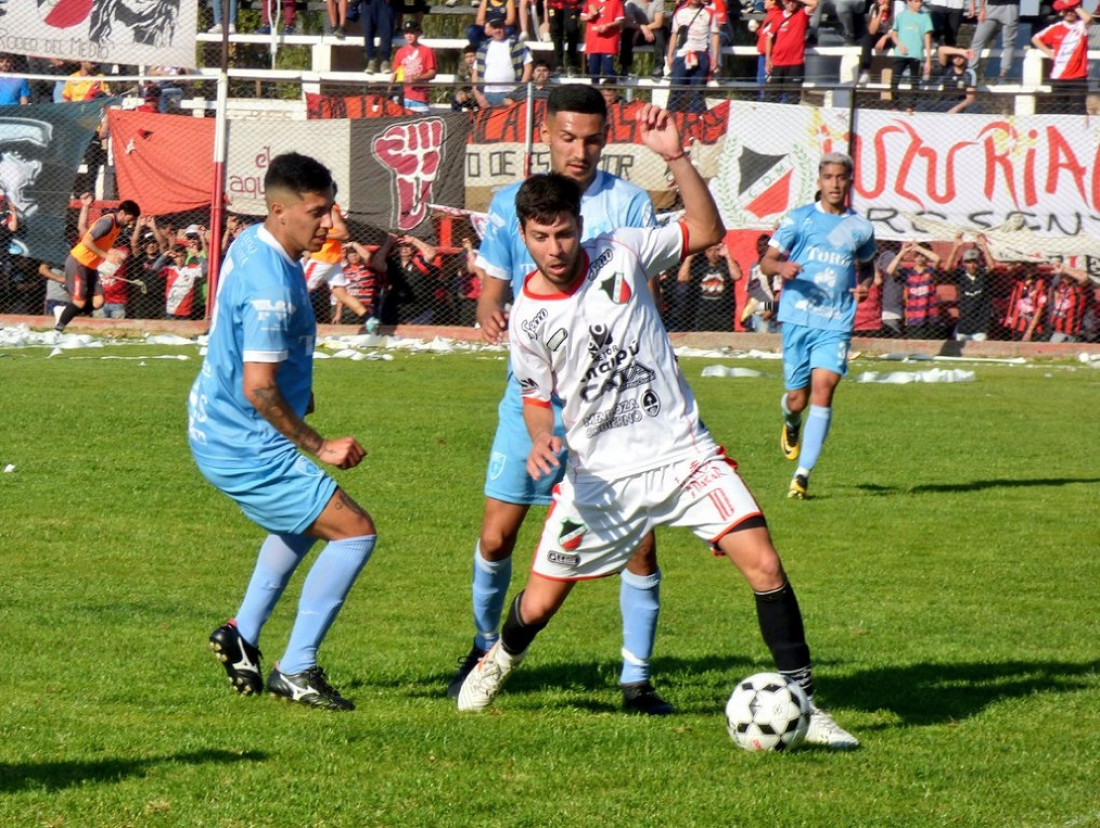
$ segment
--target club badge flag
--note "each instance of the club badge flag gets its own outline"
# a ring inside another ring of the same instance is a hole
[[[76,176],[91,138],[102,118],[103,106],[117,100],[109,98],[92,102],[0,107],[0,190],[20,215],[20,228],[12,243],[14,253],[53,263],[64,262],[70,249],[66,230],[66,218]]]
[[[192,0],[8,0],[0,3],[0,51],[43,57],[55,57],[70,61],[93,61],[102,63],[145,64],[192,68],[196,66],[197,3]]]

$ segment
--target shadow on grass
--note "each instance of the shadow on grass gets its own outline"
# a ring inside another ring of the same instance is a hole
[[[149,768],[162,764],[207,764],[264,761],[268,754],[256,751],[235,752],[224,750],[204,750],[189,753],[133,759],[104,758],[99,760],[16,763],[0,763],[0,793],[11,793],[26,789],[41,789],[56,791],[87,783],[111,783],[146,773]]]
[[[1069,693],[1095,687],[1100,679],[1100,661],[1078,662],[1007,661],[997,663],[921,664],[860,671],[847,675],[817,670],[818,687],[826,704],[837,708],[892,712],[906,725],[935,725],[966,719],[999,702],[1044,693]],[[520,697],[545,694],[544,707],[567,707],[604,713],[620,711],[618,688],[619,663],[606,661],[565,663],[557,662],[538,665],[527,661],[512,674],[502,694]],[[654,685],[684,715],[714,712],[711,687],[716,673],[731,687],[735,679],[772,668],[755,660],[733,656],[695,659],[659,658],[653,660]],[[409,696],[443,698],[450,675],[435,674],[420,685],[400,684]]]
[[[874,484],[859,484],[854,487],[862,492],[874,495],[916,494],[933,493],[963,493],[1002,488],[1056,487],[1077,484],[1089,484],[1100,483],[1100,478],[1062,478],[1048,478],[1028,479],[1008,478],[955,483],[929,484],[910,486],[886,486]]]
[[[933,725],[969,718],[998,702],[1039,694],[1070,693],[1096,686],[1100,662],[1007,661],[987,663],[921,664],[861,671],[847,676],[831,676],[821,683],[829,704],[841,707],[892,712],[909,725]]]

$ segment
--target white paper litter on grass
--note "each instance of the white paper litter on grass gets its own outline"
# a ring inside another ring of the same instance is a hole
[[[921,383],[949,383],[972,382],[976,380],[975,372],[959,369],[932,369],[927,371],[906,372],[900,371],[884,373],[874,372],[864,372],[860,374],[857,381],[861,383],[879,383],[898,384]]]
[[[701,377],[743,378],[759,378],[768,376],[763,372],[757,371],[752,369],[740,368],[718,365],[710,365],[703,368],[701,372]]]
[[[191,345],[196,344],[196,340],[183,337],[178,335],[172,334],[158,333],[160,334],[150,334],[144,339],[145,344],[160,345]]]

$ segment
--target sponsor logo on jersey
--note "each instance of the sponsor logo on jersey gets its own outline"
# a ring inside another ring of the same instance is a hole
[[[616,304],[624,304],[628,302],[632,295],[632,291],[624,273],[620,272],[615,272],[605,279],[600,284],[600,289],[607,294],[611,301]]]
[[[558,541],[564,550],[571,552],[578,549],[587,531],[587,526],[582,523],[578,523],[567,519],[563,521],[559,534]]]
[[[610,262],[613,256],[613,250],[609,248],[603,251],[595,260],[590,263],[587,273],[587,279],[592,280],[596,277],[603,266]]]
[[[517,378],[519,383],[521,396],[531,396],[536,395],[539,389],[539,386],[537,381],[531,378]]]
[[[545,308],[541,308],[533,318],[521,322],[521,328],[527,335],[530,340],[537,340],[538,336],[539,327],[543,321],[547,318],[548,312]]]
[[[609,410],[596,412],[585,418],[586,435],[590,438],[609,430],[630,425],[642,420],[642,416],[638,408],[638,403],[634,400],[622,400]]]
[[[599,324],[589,327],[589,337],[588,350],[593,359],[599,359],[604,352],[610,345],[613,341],[610,331],[605,325]]]
[[[560,346],[564,343],[568,336],[567,331],[563,328],[559,328],[546,342],[546,347],[552,352],[557,351]]]
[[[581,397],[586,401],[592,401],[609,392],[637,387],[651,383],[656,377],[655,371],[639,363],[631,362],[620,367],[615,362],[605,362],[591,368],[580,388]],[[628,360],[633,358],[633,353],[621,351],[616,355]]]
[[[642,407],[646,414],[651,417],[655,417],[660,412],[661,406],[658,395],[651,389],[647,389],[642,398]]]
[[[579,555],[571,555],[560,551],[552,550],[547,553],[547,559],[549,563],[563,566],[576,567],[580,565],[580,559]]]
[[[266,299],[256,299],[251,302],[252,306],[257,315],[257,320],[261,322],[267,321],[273,318],[281,321],[286,319],[294,310],[293,305],[285,300],[274,301]]]

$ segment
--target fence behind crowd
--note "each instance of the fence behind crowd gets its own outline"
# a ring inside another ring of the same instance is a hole
[[[90,223],[123,200],[137,201],[142,216],[118,237],[116,253],[104,264],[108,314],[145,318],[203,319],[218,270],[211,256],[265,214],[263,179],[272,156],[292,150],[314,154],[333,170],[341,216],[338,237],[311,268],[319,273],[340,264],[349,282],[345,293],[312,283],[318,321],[361,325],[365,314],[382,324],[475,325],[480,281],[473,265],[488,204],[495,190],[551,165],[539,132],[552,79],[516,87],[497,105],[478,107],[469,84],[452,79],[428,84],[427,111],[409,111],[402,82],[340,73],[234,71],[219,82],[237,92],[219,108],[216,71],[153,84],[143,77],[112,79],[111,97],[81,104],[36,104],[0,111],[0,186],[4,192],[0,229],[7,252],[0,275],[0,313],[48,314],[62,298],[43,263],[61,269],[71,247]],[[708,181],[729,229],[725,242],[661,278],[669,330],[775,331],[773,316],[779,289],[756,269],[762,245],[786,211],[815,198],[818,159],[827,151],[842,150],[855,158],[854,209],[872,219],[880,248],[871,298],[860,307],[856,331],[864,335],[942,337],[950,334],[976,277],[989,282],[988,338],[1097,340],[1095,289],[1100,271],[1100,139],[1081,89],[1060,93],[1027,84],[970,87],[894,78],[890,66],[852,67],[850,83],[825,82],[843,72],[837,64],[799,86],[739,80],[727,74],[702,86],[634,80],[600,84],[611,115],[600,167],[648,190],[660,220],[675,220],[681,205],[664,161],[643,147],[633,121],[636,109],[650,100],[673,110],[692,161]],[[223,136],[224,164],[216,163],[215,144]]]

